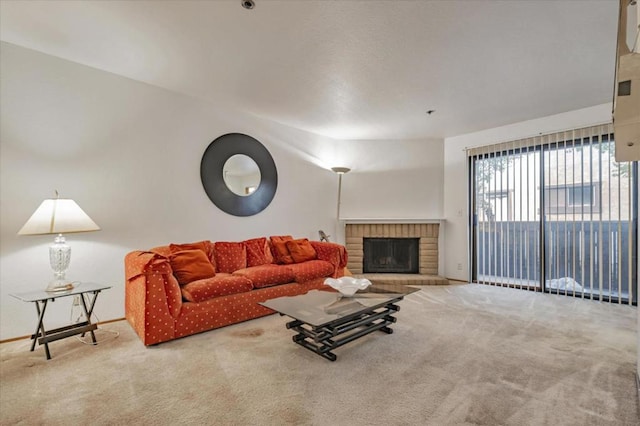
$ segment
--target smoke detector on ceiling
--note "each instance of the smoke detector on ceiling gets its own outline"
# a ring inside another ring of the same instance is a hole
[[[243,0],[241,1],[242,7],[243,7],[248,10],[250,10],[254,8],[255,6],[255,2],[252,0]]]

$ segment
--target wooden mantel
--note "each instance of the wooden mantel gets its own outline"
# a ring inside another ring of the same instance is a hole
[[[339,220],[343,224],[427,224],[434,223],[441,224],[445,222],[445,219],[437,218],[428,219],[414,218],[396,218],[392,219],[374,218],[344,218]]]

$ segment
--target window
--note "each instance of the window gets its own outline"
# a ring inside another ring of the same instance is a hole
[[[578,186],[575,186],[571,188],[567,188],[567,195],[568,197],[567,202],[570,207],[579,207],[594,206],[595,197],[594,196],[594,187],[591,185],[582,185]]]
[[[600,207],[599,197],[600,187],[600,182],[583,183],[551,186],[545,186],[546,214],[553,214],[600,213]]]
[[[471,187],[470,201],[474,215],[470,217],[472,257],[471,279],[476,282],[557,293],[612,302],[633,304],[637,301],[638,164],[634,162],[615,162],[614,144],[611,124],[491,145],[468,149]]]
[[[488,207],[485,210],[485,214],[492,220],[502,221],[505,220],[509,220],[513,218],[513,190],[499,190],[495,191],[488,191],[486,194]]]

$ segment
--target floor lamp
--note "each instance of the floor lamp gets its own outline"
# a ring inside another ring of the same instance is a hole
[[[342,176],[350,171],[350,168],[344,167],[332,167],[332,171],[338,174],[338,186],[337,209],[337,215],[336,213],[337,225],[338,237],[340,238],[343,233],[340,229],[340,218],[341,200],[341,196]]]

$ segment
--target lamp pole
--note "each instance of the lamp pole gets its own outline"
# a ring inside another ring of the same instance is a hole
[[[341,198],[342,176],[350,171],[350,169],[346,167],[333,167],[331,170],[338,174],[338,186],[337,209],[337,213],[336,217],[338,222],[340,219]]]
[[[343,174],[342,173],[338,175],[338,189],[337,208],[337,214],[336,216],[338,221],[340,220],[340,216],[341,198],[341,192],[342,180],[342,176]]]

